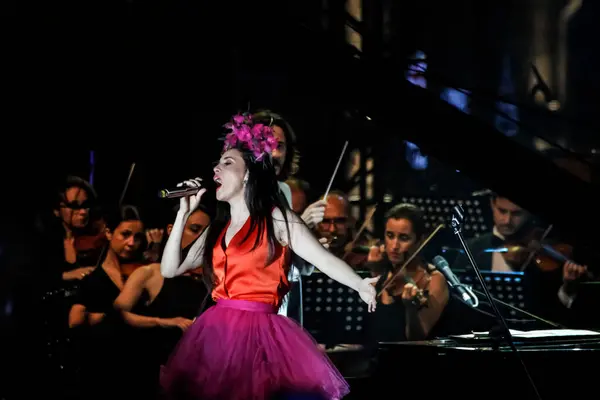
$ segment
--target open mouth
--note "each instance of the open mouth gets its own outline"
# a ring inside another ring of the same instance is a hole
[[[214,177],[214,181],[216,185],[216,189],[218,190],[222,185],[222,182],[220,178],[218,177]]]

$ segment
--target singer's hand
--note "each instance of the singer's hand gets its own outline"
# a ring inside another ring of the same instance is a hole
[[[374,286],[378,281],[380,277],[376,276],[378,277],[364,278],[358,287],[358,291],[361,298],[368,306],[368,312],[375,312],[377,302],[376,297],[376,291]]]
[[[188,215],[194,211],[199,205],[203,194],[206,192],[206,188],[202,188],[194,195],[186,196],[180,198],[180,208],[179,212]],[[201,188],[202,179],[198,177],[194,179],[188,180],[178,184],[177,187],[185,186],[190,187],[196,187]]]

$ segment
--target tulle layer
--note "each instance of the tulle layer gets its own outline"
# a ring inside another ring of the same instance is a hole
[[[165,395],[173,399],[234,400],[266,400],[294,394],[323,399],[339,399],[349,393],[349,386],[336,368],[310,335],[293,320],[276,314],[276,310],[268,304],[237,300],[219,300],[217,304],[203,313],[186,332],[161,371],[161,386]]]

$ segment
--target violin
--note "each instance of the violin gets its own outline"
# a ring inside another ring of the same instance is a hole
[[[428,273],[428,269],[421,258],[415,258],[407,264],[405,268],[401,270],[395,275],[393,270],[388,274],[390,281],[387,289],[387,293],[382,293],[382,303],[387,304],[392,302],[394,297],[401,297],[406,284],[414,284],[417,288],[417,292],[416,297],[413,301],[414,305],[420,307],[427,307],[429,298],[429,293],[428,288],[432,276]],[[408,271],[413,271],[412,275]]]
[[[107,241],[105,234],[106,225],[104,220],[101,218],[91,223],[89,231],[84,234],[75,235],[74,240],[74,247],[78,255],[83,255],[84,257],[87,255],[99,253]]]
[[[419,307],[427,307],[429,296],[428,288],[431,277],[427,268],[422,261],[421,257],[417,257],[425,246],[429,243],[436,233],[445,226],[441,223],[428,237],[424,239],[414,251],[409,251],[405,256],[405,260],[400,268],[395,269],[386,280],[378,295],[382,297],[383,304],[390,300],[388,296],[401,296],[404,286],[409,283],[413,284],[417,287],[418,291],[414,300],[414,304]],[[414,271],[412,277],[407,271]]]
[[[568,261],[572,261],[573,247],[568,244],[559,242],[550,244],[546,238],[552,226],[545,230],[539,227],[534,227],[527,230],[517,237],[508,239],[504,246],[504,251],[501,253],[505,261],[511,266],[518,270],[523,271],[532,261],[540,269],[545,272],[553,271],[560,268]]]

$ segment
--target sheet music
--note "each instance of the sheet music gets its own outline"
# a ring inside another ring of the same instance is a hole
[[[561,337],[600,336],[600,332],[587,330],[569,329],[550,329],[546,330],[534,330],[530,331],[510,330],[511,335],[515,338],[538,338]],[[452,337],[467,339],[485,338],[489,336],[489,332],[474,332],[470,334],[458,335],[453,335]]]

